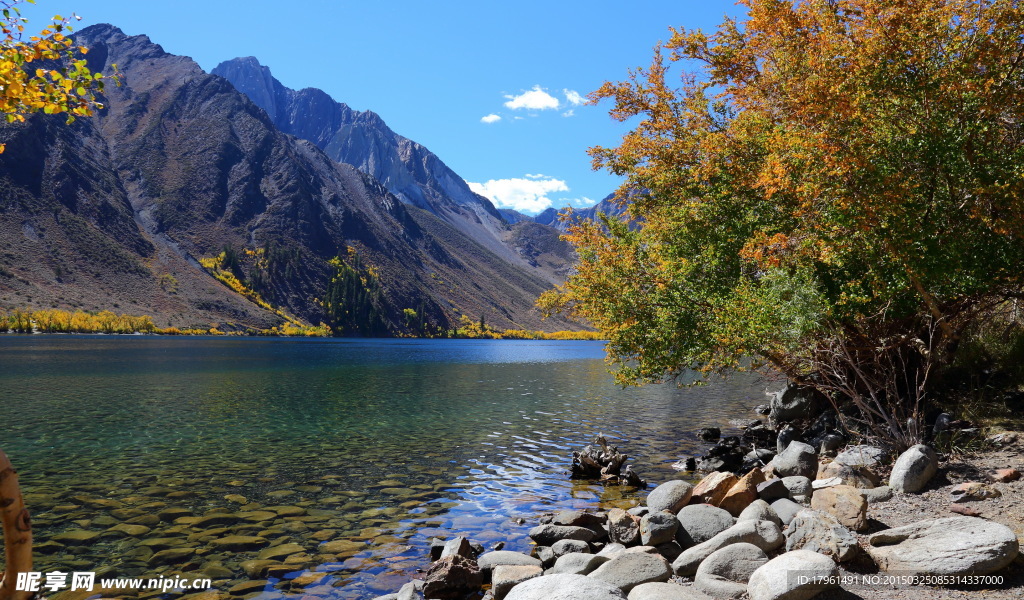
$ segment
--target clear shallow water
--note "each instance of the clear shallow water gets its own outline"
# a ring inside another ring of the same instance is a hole
[[[235,573],[224,589],[246,579],[241,563],[259,552],[220,551],[215,540],[231,535],[262,536],[272,545],[297,542],[306,551],[289,559],[295,570],[269,578],[263,596],[318,595],[327,598],[367,598],[393,591],[427,565],[428,539],[463,534],[488,545],[506,540],[508,549],[529,550],[526,533],[543,511],[636,503],[636,491],[568,480],[570,454],[600,433],[629,455],[635,470],[654,484],[678,476],[670,464],[701,449],[696,430],[718,425],[726,435],[764,399],[762,382],[751,376],[739,376],[691,390],[659,385],[624,390],[614,384],[603,362],[603,345],[595,342],[452,340],[324,340],[55,336],[1,336],[0,341],[0,444],[18,468],[36,523],[37,569],[77,568],[140,576],[201,571],[217,564]],[[193,549],[196,553],[167,566],[151,556],[165,547]],[[152,523],[153,515],[172,507],[191,511],[185,521]],[[72,530],[98,533],[100,537],[78,547],[60,536]],[[109,532],[111,525],[133,520],[151,530],[131,535]],[[227,524],[197,524],[188,520],[216,513],[230,514]],[[321,582],[296,584],[292,580],[311,571],[327,575]],[[349,541],[329,548],[320,542]]]

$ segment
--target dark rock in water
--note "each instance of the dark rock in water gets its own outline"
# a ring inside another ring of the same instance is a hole
[[[484,577],[476,561],[461,555],[453,554],[432,564],[424,580],[423,592],[426,597],[442,599],[451,598],[462,598],[468,593],[478,591],[484,582]]]
[[[741,471],[748,472],[754,468],[765,466],[772,460],[776,454],[774,451],[762,448],[759,448],[747,453],[744,457]]]
[[[763,446],[774,445],[776,433],[760,421],[756,421],[747,426],[742,435],[743,441],[748,444]]]
[[[441,558],[441,555],[445,547],[446,541],[435,537],[430,539],[429,544],[429,548],[430,558],[432,562]]]
[[[766,416],[771,413],[771,408],[770,404],[762,404],[755,407],[755,413]]]
[[[779,431],[777,437],[776,453],[782,453],[797,436],[798,432],[795,428],[789,425],[787,425]]]
[[[691,471],[696,470],[697,462],[696,457],[688,457],[684,463],[685,469]]]
[[[646,482],[627,466],[624,473],[620,472],[628,456],[618,452],[617,448],[609,446],[603,436],[599,435],[593,444],[587,446],[581,451],[574,451],[572,455],[571,478],[598,479],[603,482],[631,485],[637,487],[646,487]]]
[[[725,461],[718,458],[701,459],[696,465],[696,470],[704,472],[712,472],[725,470]]]
[[[780,423],[815,417],[822,408],[823,404],[819,394],[813,388],[790,383],[782,390],[771,395],[770,403],[771,409],[770,417],[774,423]]]
[[[721,436],[721,432],[719,428],[710,427],[708,428],[703,428],[698,431],[698,436],[701,440],[705,441],[710,442],[718,440]]]

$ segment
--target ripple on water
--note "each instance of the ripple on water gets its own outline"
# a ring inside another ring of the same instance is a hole
[[[599,344],[575,342],[385,341],[325,341],[11,336],[0,338],[0,359],[5,369],[5,401],[0,407],[4,448],[18,467],[36,523],[37,565],[42,571],[95,569],[102,574],[149,576],[204,572],[233,575],[215,584],[222,590],[254,579],[268,582],[260,598],[305,592],[344,600],[392,592],[426,565],[430,537],[463,534],[487,544],[505,540],[507,549],[529,551],[527,532],[540,513],[556,509],[631,506],[642,496],[632,490],[567,480],[570,453],[600,433],[629,455],[639,473],[655,482],[678,476],[669,465],[700,447],[695,431],[707,425],[735,432],[735,419],[763,400],[761,386],[750,376],[686,391],[664,386],[621,390],[605,372]],[[254,567],[261,550],[296,543],[295,553]],[[89,544],[66,543],[72,531],[85,532]],[[133,521],[149,530],[111,527]]]

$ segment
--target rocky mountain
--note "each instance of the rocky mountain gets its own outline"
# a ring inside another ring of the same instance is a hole
[[[492,219],[509,240],[515,236],[487,201],[478,197],[429,195],[430,190],[460,190],[459,183],[429,175],[398,197],[369,172],[379,163],[366,163],[363,170],[337,160],[314,143],[281,131],[267,110],[222,77],[206,73],[191,59],[166,53],[146,36],[129,36],[110,25],[96,25],[78,32],[76,42],[89,47],[89,68],[105,72],[116,62],[124,76],[121,87],[107,87],[106,110],[68,126],[60,116],[33,115],[26,123],[0,126],[0,139],[8,148],[0,157],[0,307],[107,309],[154,316],[161,325],[189,326],[266,327],[290,315],[314,324],[325,320],[351,334],[451,326],[462,316],[475,320],[483,316],[491,326],[555,329],[579,328],[573,323],[542,321],[532,301],[551,284],[559,250],[542,244],[523,249],[466,229],[465,223]],[[401,165],[430,164],[437,159],[412,142],[397,140],[398,155],[412,157]],[[259,100],[276,112],[280,106],[276,96]],[[371,331],[355,327],[359,319],[372,324]],[[373,117],[353,115],[353,122],[368,123]],[[388,154],[389,169],[398,168],[393,156]]]
[[[572,217],[571,221],[565,221],[560,218],[561,214],[568,210],[564,208],[562,209],[548,208],[532,218],[534,222],[552,227],[564,232],[572,222],[583,220],[596,220],[598,212],[614,217],[619,217],[625,212],[626,207],[614,201],[614,194],[610,194],[592,207],[571,210]]]
[[[378,115],[371,111],[356,111],[317,88],[294,90],[285,87],[253,56],[226,61],[215,67],[211,73],[224,77],[265,111],[279,130],[311,142],[336,161],[352,165],[377,179],[403,202],[427,210],[493,252],[513,262],[520,262],[520,257],[508,245],[509,234],[505,219],[488,199],[473,192],[465,181],[425,147],[392,131]]]

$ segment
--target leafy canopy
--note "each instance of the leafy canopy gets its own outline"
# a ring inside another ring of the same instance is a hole
[[[1024,267],[1024,11],[1017,0],[743,0],[749,12],[744,20],[727,20],[714,32],[671,30],[671,40],[656,49],[652,65],[591,93],[590,101],[613,100],[612,117],[637,123],[616,148],[592,148],[594,165],[628,177],[619,195],[632,201],[628,211],[640,228],[609,220],[578,225],[569,234],[580,255],[578,273],[539,301],[548,311],[567,310],[590,320],[610,337],[609,351],[622,383],[663,380],[693,369],[709,372],[740,366],[752,356],[798,379],[819,371],[828,349],[843,341],[850,368],[834,369],[856,379],[860,352],[916,343],[918,357],[951,353],[959,337],[990,308],[1020,293]],[[673,78],[673,66],[693,70]]]
[[[83,57],[87,52],[87,48],[75,46],[68,34],[72,31],[69,19],[55,15],[51,24],[37,35],[25,38],[25,19],[21,15],[18,5],[26,1],[33,4],[35,0],[0,0],[0,35],[0,113],[5,113],[7,122],[24,121],[26,115],[37,112],[49,114],[66,113],[68,123],[73,122],[76,116],[91,116],[94,110],[103,108],[95,96],[103,90],[104,81],[112,77],[90,72]]]

